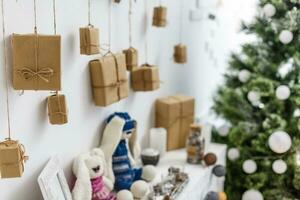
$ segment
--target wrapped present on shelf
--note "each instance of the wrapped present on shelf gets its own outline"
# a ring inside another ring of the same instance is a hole
[[[68,122],[67,109],[66,100],[65,95],[57,94],[55,95],[49,96],[47,99],[47,105],[48,109],[49,121],[51,124],[58,124],[56,125],[64,124]]]
[[[194,106],[195,102],[193,97],[186,96],[182,95],[176,95],[168,97],[164,98],[161,98],[156,101],[156,127],[164,127],[167,131],[167,150],[172,150],[186,147],[187,136],[188,138],[189,132],[190,124],[192,124],[194,120]]]
[[[93,60],[89,62],[90,68],[90,72],[93,95],[94,101],[97,106],[106,106],[112,104],[121,100],[125,98],[129,95],[129,84],[127,79],[126,68],[126,60],[124,54],[120,53],[121,54],[110,54],[99,59]]]
[[[131,47],[130,48],[123,51],[124,55],[125,53],[126,59],[126,66],[128,71],[132,71],[134,69],[138,66],[138,52],[135,48]]]
[[[12,37],[13,71],[13,85],[14,89],[19,90],[50,90],[57,91],[61,89],[61,37],[58,35],[49,35],[29,34],[25,35],[13,34]]]
[[[89,55],[98,54],[100,53],[99,36],[99,29],[94,27],[90,25],[91,26],[83,27],[85,28],[80,28],[80,53],[84,55]]]
[[[179,44],[175,46],[174,49],[174,60],[177,64],[178,63],[182,64],[187,62],[187,50],[186,46],[182,44]]]
[[[165,27],[167,24],[167,8],[162,6],[159,6],[154,8],[153,18],[152,25],[154,26],[161,27]]]
[[[135,69],[131,72],[131,81],[132,89],[135,91],[152,91],[158,89],[160,86],[159,71],[157,67],[147,64],[145,64],[140,67]]]
[[[28,158],[25,154],[24,146],[17,141],[11,140],[5,140],[7,141],[0,142],[0,177],[3,178],[12,178],[21,177],[24,171],[24,163],[27,159]]]

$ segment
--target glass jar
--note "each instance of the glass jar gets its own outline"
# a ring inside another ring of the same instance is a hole
[[[192,124],[190,127],[190,133],[187,139],[187,143],[186,147],[187,153],[187,162],[193,164],[198,164],[202,161],[204,156],[205,142],[204,136],[200,133],[202,132],[201,126],[200,126],[196,124]]]

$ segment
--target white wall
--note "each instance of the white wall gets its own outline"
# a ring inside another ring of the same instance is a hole
[[[129,111],[133,117],[139,121],[139,136],[143,146],[147,146],[147,137],[148,129],[153,126],[153,101],[158,97],[180,92],[184,92],[193,95],[197,98],[197,113],[202,116],[208,114],[208,108],[211,104],[211,95],[216,85],[221,79],[221,74],[224,70],[226,57],[230,48],[239,42],[235,34],[238,18],[234,11],[238,10],[239,0],[224,0],[224,6],[219,11],[222,18],[219,27],[215,27],[215,39],[209,36],[210,28],[216,25],[203,21],[191,23],[188,20],[188,10],[196,5],[194,0],[183,1],[185,6],[184,39],[189,49],[189,62],[185,65],[175,65],[172,61],[173,44],[178,43],[179,0],[164,0],[163,3],[168,6],[168,14],[169,26],[165,29],[158,29],[148,26],[149,51],[149,62],[160,66],[161,79],[164,83],[159,91],[147,93],[135,93],[131,92],[129,98],[111,106],[104,108],[94,107],[92,99],[87,61],[99,56],[79,56],[79,43],[78,28],[87,25],[87,0],[57,0],[57,7],[58,31],[62,36],[62,75],[63,93],[67,96],[69,111],[69,124],[62,126],[52,126],[48,123],[45,100],[49,93],[45,92],[25,92],[24,96],[19,96],[17,92],[10,89],[13,138],[21,141],[25,146],[30,159],[26,164],[24,176],[18,179],[6,179],[0,180],[0,200],[35,200],[42,199],[36,180],[43,167],[51,156],[57,154],[61,157],[62,165],[68,178],[72,177],[70,168],[72,160],[78,154],[98,145],[103,121],[109,114],[115,111]],[[17,0],[18,2],[5,0],[7,42],[11,33],[30,33],[33,29],[33,10],[32,1]],[[119,51],[128,47],[128,22],[127,18],[128,0],[124,0],[120,5],[113,5],[112,47],[114,51]],[[138,0],[134,7],[134,20],[133,24],[134,46],[140,50],[140,63],[144,62],[144,56],[145,28],[144,1]],[[108,0],[92,0],[92,23],[101,29],[101,43],[107,43],[108,33]],[[39,0],[38,5],[38,26],[41,33],[53,33],[52,18],[52,0]],[[7,132],[6,123],[4,77],[3,59],[0,59],[1,72],[0,93],[1,97],[0,106],[0,128],[1,138],[5,138]],[[204,43],[207,39],[219,60],[219,65],[215,68],[204,49]],[[158,4],[158,1],[148,1],[148,19],[150,20],[153,6]],[[243,1],[244,10],[239,13],[254,11],[248,9],[248,4],[252,4],[253,0]]]

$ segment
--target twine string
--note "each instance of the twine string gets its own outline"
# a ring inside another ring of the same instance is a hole
[[[112,30],[112,1],[109,1],[108,7],[109,5],[108,13],[109,17],[108,15],[108,32],[109,30],[108,37],[108,50],[109,48],[108,52],[111,52],[111,46]]]
[[[148,63],[148,9],[147,0],[145,0],[145,5],[144,3],[145,9],[145,22],[146,20],[145,25],[145,62]]]
[[[37,11],[36,4],[36,0],[34,0],[34,33],[37,34]]]
[[[180,30],[179,31],[179,39],[180,43],[182,43],[183,37],[183,9],[184,3],[183,5],[183,0],[181,0],[180,3],[180,15],[179,24],[180,22],[179,27]]]
[[[88,25],[91,26],[91,0],[88,0]]]
[[[6,96],[6,105],[7,117],[8,135],[8,140],[11,140],[11,126],[10,115],[9,98],[8,77],[7,79],[8,76],[7,58],[7,50],[5,37],[6,33],[5,26],[4,4],[4,0],[1,0],[1,4],[2,18],[2,28],[3,46],[3,52],[4,60],[5,74],[5,78]]]
[[[54,22],[53,20],[54,25],[53,23],[54,27],[54,32],[55,36],[57,33],[57,29],[56,16],[56,0],[53,0],[53,18]]]
[[[128,15],[129,25],[129,45],[131,48],[132,44],[132,0],[129,0],[129,11]]]

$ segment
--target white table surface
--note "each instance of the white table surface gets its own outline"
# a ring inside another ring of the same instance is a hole
[[[157,167],[157,172],[158,174],[156,178],[152,183],[153,184],[161,181],[161,177],[167,175],[169,166],[181,167],[185,172],[189,174],[190,181],[186,187],[178,197],[177,200],[203,200],[207,192],[212,190],[215,191],[223,191],[224,182],[224,178],[215,177],[212,173],[213,166],[207,167],[200,164],[193,165],[186,162],[186,149],[179,149],[181,150],[176,150],[168,152],[161,158],[159,163]],[[213,143],[208,146],[206,153],[212,152],[216,154],[218,158],[217,164],[226,165],[226,152],[227,146],[222,144],[217,144]]]

